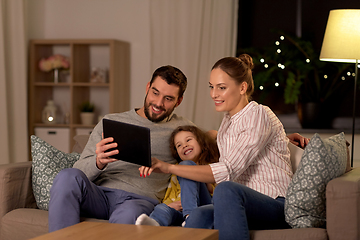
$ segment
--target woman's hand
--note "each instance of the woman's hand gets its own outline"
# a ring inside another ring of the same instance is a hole
[[[111,136],[110,138],[106,138],[101,140],[100,142],[96,144],[96,152],[95,150],[96,156],[96,165],[100,170],[104,169],[107,165],[108,163],[112,162],[117,161],[117,159],[111,158],[109,157],[119,153],[118,152],[118,150],[114,150],[109,152],[104,152],[107,151],[109,149],[117,147],[117,143],[113,142],[114,140]]]
[[[152,165],[149,169],[149,167],[141,166],[139,169],[140,175],[141,177],[145,177],[149,175],[153,172],[164,173],[170,173],[169,167],[173,164],[169,164],[158,159],[154,157],[152,157]]]
[[[287,135],[287,136],[292,144],[293,144],[302,148],[305,148],[308,143],[309,143],[310,139],[311,138],[306,138],[302,136],[298,133],[292,133],[294,134]]]
[[[182,211],[183,207],[182,209],[181,201],[175,201],[173,202],[168,204],[168,206],[178,211]]]

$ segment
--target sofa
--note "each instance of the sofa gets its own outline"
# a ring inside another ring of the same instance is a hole
[[[287,239],[295,240],[299,239],[314,240],[351,240],[360,239],[360,168],[355,168],[341,176],[331,180],[326,187],[326,228],[301,228],[274,230],[255,230],[251,231],[251,239],[256,240],[278,240]],[[38,209],[32,189],[32,162],[17,163],[0,165],[0,240],[20,240],[32,238],[48,232],[48,211]],[[107,221],[96,219],[86,218],[82,218],[81,221]]]

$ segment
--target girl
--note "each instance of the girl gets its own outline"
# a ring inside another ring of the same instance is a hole
[[[201,166],[191,166],[171,165],[154,158],[152,168],[142,167],[138,170],[143,174],[147,174],[153,171],[176,174],[181,177],[203,182],[218,183],[213,196],[213,204],[199,207],[193,210],[186,223],[186,227],[207,228],[219,229],[219,239],[250,239],[249,229],[271,229],[288,227],[285,221],[284,212],[284,197],[292,175],[289,150],[287,146],[288,142],[283,126],[271,109],[250,100],[254,89],[252,74],[253,62],[251,57],[245,53],[238,57],[229,57],[223,58],[216,62],[212,69],[209,83],[211,96],[214,101],[216,110],[225,113],[224,117],[218,132],[217,141],[220,153],[219,162]],[[294,140],[300,140],[302,147],[309,141],[297,134],[288,136]]]
[[[157,205],[149,216],[143,214],[138,217],[135,224],[140,225],[168,226],[173,225],[180,225],[191,212],[194,208],[211,203],[214,184],[196,182],[185,178],[177,177],[173,175],[163,201],[163,203]],[[218,161],[219,153],[215,139],[198,128],[194,126],[180,126],[172,132],[170,139],[170,147],[172,155],[179,163],[181,165],[207,165]]]

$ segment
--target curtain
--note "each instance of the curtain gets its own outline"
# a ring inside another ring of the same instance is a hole
[[[0,164],[18,162],[28,161],[29,154],[27,120],[27,70],[26,31],[25,18],[26,0],[0,0],[0,149],[1,155],[0,160]]]
[[[238,6],[238,0],[184,0],[180,1],[176,0],[151,0],[150,5],[150,28],[151,50],[151,61],[150,65],[153,71],[157,68],[164,65],[172,65],[182,70],[188,79],[188,85],[184,95],[184,99],[180,106],[175,110],[176,113],[189,119],[197,125],[205,130],[218,129],[224,114],[216,112],[214,104],[209,94],[208,82],[211,68],[216,61],[225,56],[234,56],[236,51],[237,10]]]

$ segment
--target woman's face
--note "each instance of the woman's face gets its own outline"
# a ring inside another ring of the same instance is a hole
[[[174,140],[174,144],[176,149],[179,156],[183,161],[186,160],[194,160],[201,152],[201,148],[195,136],[192,132],[186,131],[180,131],[175,135]]]
[[[240,111],[244,107],[240,100],[246,97],[246,89],[244,90],[243,84],[237,84],[235,80],[231,78],[228,74],[219,68],[216,68],[211,71],[209,84],[210,90],[210,95],[215,103],[215,107],[216,111],[221,112],[228,112],[232,117],[236,113]]]

